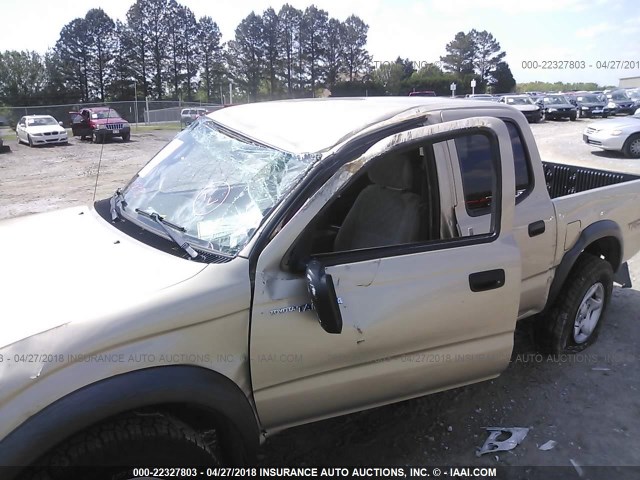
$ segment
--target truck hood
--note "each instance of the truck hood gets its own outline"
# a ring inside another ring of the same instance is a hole
[[[70,322],[82,321],[119,311],[126,306],[137,303],[150,294],[167,288],[194,276],[204,269],[206,265],[185,260],[157,250],[121,233],[91,209],[86,207],[76,207],[68,209],[7,220],[0,222],[0,264],[2,268],[0,291],[3,299],[0,303],[0,348],[25,338]]]

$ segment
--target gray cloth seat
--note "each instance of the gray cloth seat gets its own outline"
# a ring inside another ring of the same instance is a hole
[[[370,181],[374,183],[366,187],[361,191],[347,215],[335,239],[334,251],[345,251],[365,248],[387,246],[414,242],[419,239],[420,225],[420,196],[409,191],[413,185],[413,170],[410,157],[403,154],[386,158],[373,164],[368,173]]]

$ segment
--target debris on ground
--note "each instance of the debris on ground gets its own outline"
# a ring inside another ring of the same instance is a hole
[[[576,471],[579,477],[583,477],[583,470],[579,464],[575,461],[573,459],[569,459],[571,464],[572,464]]]
[[[507,428],[503,427],[488,427],[484,428],[490,433],[483,446],[475,452],[478,457],[484,454],[499,451],[505,451],[512,450],[524,440],[529,430],[528,428],[518,427],[511,427]],[[509,435],[506,439],[502,440],[498,439],[505,435]]]
[[[540,445],[539,450],[546,451],[553,449],[557,444],[557,442],[553,440],[550,440],[544,443],[545,444]]]

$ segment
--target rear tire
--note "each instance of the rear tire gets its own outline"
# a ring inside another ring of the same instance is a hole
[[[548,312],[537,318],[534,332],[538,346],[542,351],[556,355],[579,352],[595,342],[612,294],[613,280],[613,271],[611,265],[605,260],[590,254],[583,254],[577,261],[560,292],[555,302]]]
[[[634,134],[628,138],[624,145],[623,149],[623,153],[629,158],[640,158],[640,134]]]
[[[56,467],[82,466],[101,467],[123,467],[123,472],[112,472],[112,478],[134,478],[127,466],[158,467],[178,467],[217,466],[221,465],[217,444],[209,445],[198,432],[180,420],[170,415],[157,412],[149,413],[130,413],[111,419],[82,431],[68,440],[40,459],[20,480],[35,479],[60,480],[68,478],[68,471]]]

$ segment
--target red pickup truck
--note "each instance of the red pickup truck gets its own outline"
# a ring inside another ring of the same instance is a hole
[[[106,107],[93,107],[91,108],[85,108],[77,112],[69,112],[71,117],[71,127],[74,136],[80,136],[82,141],[89,136],[94,143],[104,143],[105,140],[115,137],[121,137],[124,142],[130,140],[130,126],[128,122],[122,118],[120,114],[112,108]]]

